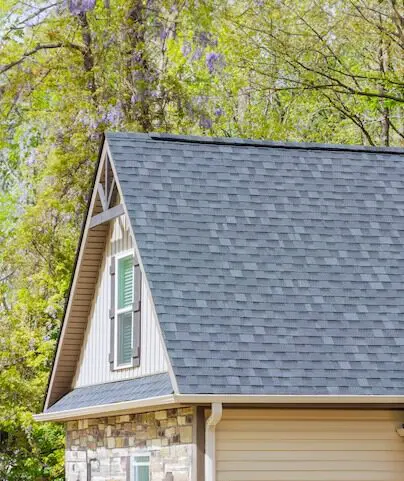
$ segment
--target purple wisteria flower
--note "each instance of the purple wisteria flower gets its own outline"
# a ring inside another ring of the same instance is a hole
[[[198,61],[202,56],[203,50],[199,47],[197,47],[194,52],[192,56],[192,61]]]
[[[206,116],[204,115],[203,114],[200,118],[200,127],[204,129],[210,129],[212,126],[212,120]]]
[[[94,9],[96,2],[96,0],[68,0],[68,5],[70,12],[74,15],[78,15]]]
[[[36,157],[35,152],[36,151],[32,150],[26,159],[25,163],[26,163],[27,166],[31,166],[35,164],[36,160]]]
[[[140,51],[135,51],[132,56],[133,60],[138,63],[139,62],[142,60],[142,52]]]
[[[204,95],[199,95],[192,98],[194,104],[199,107],[203,107],[208,102],[209,98],[208,96]]]
[[[191,47],[188,43],[184,43],[181,48],[181,51],[184,57],[186,57],[190,54],[192,49]]]
[[[220,115],[221,117],[224,113],[223,109],[219,107],[220,108],[216,108],[214,114],[219,117]]]
[[[168,38],[170,31],[169,29],[162,27],[160,31],[160,39],[164,41],[165,40]]]
[[[200,32],[194,36],[194,38],[195,42],[199,44],[204,48],[205,48],[209,45],[214,46],[212,45],[217,45],[217,40],[213,39],[212,36],[209,32]]]
[[[123,118],[123,114],[122,109],[120,104],[119,103],[114,106],[111,107],[108,112],[105,113],[103,117],[103,121],[112,125],[117,125],[121,122]]]
[[[217,71],[221,68],[223,67],[224,63],[222,55],[218,53],[214,52],[208,52],[206,55],[206,65],[208,69],[211,74]]]

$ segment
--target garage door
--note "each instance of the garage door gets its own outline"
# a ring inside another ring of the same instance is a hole
[[[395,430],[398,424],[404,422],[404,414],[399,411],[311,410],[225,410],[223,417],[216,430],[216,443],[217,481],[404,481],[404,438],[400,438]]]

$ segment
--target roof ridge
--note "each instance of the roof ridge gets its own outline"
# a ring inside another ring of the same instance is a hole
[[[147,133],[129,132],[107,132],[106,137],[125,137],[138,138],[143,140],[150,139],[160,141],[180,142],[195,143],[217,145],[231,145],[245,147],[279,148],[309,150],[342,151],[347,151],[369,153],[404,154],[404,148],[400,147],[373,146],[340,144],[328,144],[309,142],[290,142],[228,137],[216,137],[188,135],[154,132]]]

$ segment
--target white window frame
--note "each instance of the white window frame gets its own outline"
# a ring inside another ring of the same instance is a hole
[[[131,362],[124,364],[118,364],[119,334],[119,315],[128,312],[132,312],[132,325],[131,348],[133,351],[133,340],[134,318],[133,313],[134,291],[135,276],[134,261],[132,264],[133,275],[132,296],[132,302],[130,306],[125,308],[118,309],[119,291],[119,260],[123,258],[130,257],[134,258],[134,250],[127,250],[120,253],[115,256],[115,269],[116,273],[115,278],[115,318],[116,320],[114,328],[115,333],[114,338],[114,349],[115,353],[114,360],[114,370],[118,370],[127,369],[133,367],[133,358],[131,355]]]
[[[131,457],[130,466],[130,480],[133,481],[138,481],[135,475],[135,471],[137,466],[148,466],[149,470],[149,480],[150,478],[150,453],[148,452],[139,452],[135,454],[134,453]],[[136,457],[148,457],[148,461],[147,462],[143,462],[137,463],[136,461]]]

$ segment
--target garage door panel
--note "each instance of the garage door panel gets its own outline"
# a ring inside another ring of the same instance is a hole
[[[296,420],[308,420],[313,421],[322,420],[353,421],[357,422],[370,420],[373,421],[390,421],[394,419],[401,422],[403,417],[400,410],[392,411],[382,410],[329,409],[305,409],[282,409],[272,408],[264,409],[260,408],[258,409],[245,409],[241,418],[240,415],[240,409],[226,409],[223,416],[221,423],[230,420],[236,421],[245,420],[251,421],[256,420],[261,422],[265,420],[274,420],[278,421],[283,420],[287,421]]]
[[[364,432],[358,431],[346,431],[342,432],[330,431],[293,431],[283,431],[279,429],[258,432],[241,430],[239,431],[221,431],[217,433],[217,437],[220,441],[245,440],[304,440],[346,440],[347,436],[351,440],[391,440],[396,441],[398,434],[394,431],[385,429],[377,432],[373,431]]]
[[[222,421],[218,424],[216,433],[217,447],[217,481],[402,481],[404,477],[404,441],[396,434],[396,426],[404,420],[404,414],[398,411],[323,410],[317,412],[313,410],[269,410],[244,410],[232,410],[230,414],[225,411]]]
[[[364,450],[371,451],[378,451],[382,449],[402,451],[401,443],[399,444],[393,441],[384,441],[374,440],[320,440],[316,442],[310,442],[310,447],[306,440],[253,440],[246,442],[239,440],[225,441],[220,442],[220,448],[227,450],[239,450],[254,451],[263,449],[272,451],[276,450],[281,451],[300,450],[307,451],[309,448],[316,451],[344,451],[349,450],[360,451]]]
[[[297,461],[324,461],[324,452],[309,449],[300,451],[255,451],[254,458],[254,463],[258,461],[290,461],[291,459]],[[345,450],[341,451],[326,451],[328,461],[356,461],[360,460],[364,462],[368,462],[370,456],[369,451],[350,451]],[[221,450],[217,454],[217,461],[251,461],[251,451]],[[381,462],[388,462],[393,461],[398,462],[402,462],[403,458],[402,450],[390,451],[371,451],[371,460]]]
[[[343,471],[335,472],[325,477],[324,472],[317,471],[295,472],[288,471],[254,472],[247,473],[238,471],[240,472],[232,473],[232,478],[228,477],[225,472],[220,472],[217,478],[217,481],[227,481],[231,479],[235,481],[348,481],[402,481],[402,478],[395,472],[386,472],[364,471],[359,472]]]
[[[259,421],[259,420],[250,421],[244,420],[240,421],[234,420],[226,420],[222,421],[223,425],[219,427],[221,431],[230,432],[238,432],[245,429],[247,425],[249,430],[257,433],[274,431],[275,432],[312,432],[316,433],[319,432],[352,433],[353,421],[341,420],[302,420],[296,419],[291,421],[279,420],[274,420],[270,421],[266,420]],[[386,421],[373,420],[365,420],[363,421],[355,421],[355,431],[359,433],[376,432],[382,433],[386,431]]]
[[[315,465],[316,470],[323,471],[336,471],[340,470],[352,472],[357,471],[363,471],[364,466],[364,462],[371,462],[372,470],[387,472],[391,470],[394,472],[399,470],[404,473],[404,462],[388,460],[382,461],[376,461],[368,457],[367,459],[347,461],[315,460],[297,460],[290,458],[286,469],[285,465],[285,460],[271,460],[259,461],[255,460],[253,464],[249,461],[219,461],[217,466],[220,471],[234,471],[234,470],[247,472],[262,471],[266,472],[283,470],[292,471],[311,471]]]

